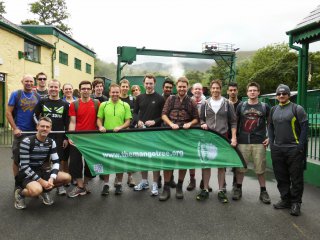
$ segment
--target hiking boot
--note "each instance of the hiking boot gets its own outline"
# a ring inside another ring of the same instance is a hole
[[[196,199],[200,201],[201,201],[205,200],[209,198],[209,191],[205,190],[201,190],[201,192],[197,195]]]
[[[292,216],[299,216],[301,215],[301,211],[300,210],[301,208],[301,204],[299,203],[292,203],[290,213]]]
[[[291,203],[289,201],[281,200],[279,201],[275,204],[273,204],[273,207],[276,209],[290,209],[291,207]]]
[[[42,192],[39,196],[40,199],[42,200],[43,204],[48,205],[52,205],[54,202],[51,197],[49,193],[50,192]]]
[[[133,176],[128,176],[127,185],[131,188],[135,187],[136,185],[132,177]]]
[[[20,195],[21,189],[19,188],[17,189],[16,189],[14,194],[15,200],[14,204],[15,208],[21,210],[21,209],[25,209],[26,208],[25,197]]]
[[[196,186],[196,181],[193,177],[191,180],[190,178],[190,182],[188,186],[187,185],[187,190],[190,191],[194,190]],[[179,184],[180,183],[178,183],[177,188]]]
[[[158,196],[159,193],[158,188],[158,183],[155,183],[155,181],[152,185],[151,196]]]
[[[120,184],[116,184],[115,191],[115,195],[121,195],[122,193],[122,185]]]
[[[162,192],[159,197],[159,201],[165,201],[169,199],[171,194],[170,190],[170,186],[166,185],[165,184]]]
[[[233,190],[233,192],[232,199],[235,200],[240,200],[242,196],[242,189],[235,187]]]
[[[175,181],[174,180],[174,176],[172,175],[170,180],[169,185],[171,188],[176,188],[176,184],[177,185]]]
[[[265,204],[270,204],[271,202],[271,200],[267,191],[262,191],[260,194],[259,199]]]
[[[202,191],[204,188],[203,180],[202,179],[199,186]],[[209,185],[208,187],[208,191],[211,192],[212,192],[212,189]]]
[[[66,195],[67,192],[66,191],[64,187],[65,186],[61,186],[57,188],[57,194],[60,196]]]
[[[222,203],[228,203],[228,199],[225,193],[221,190],[218,192],[218,200]]]
[[[77,186],[73,188],[67,195],[68,197],[72,198],[76,197],[80,195],[85,195],[87,194],[87,190],[86,192],[85,188],[81,188]]]
[[[179,199],[183,199],[184,197],[182,188],[183,184],[178,182],[177,186],[176,187],[176,198]]]
[[[106,196],[109,195],[109,185],[105,184],[107,185],[104,185],[102,190],[101,193],[102,196]]]
[[[141,181],[138,185],[134,187],[134,191],[141,191],[147,189],[149,189],[149,184],[150,183]]]
[[[162,186],[162,177],[160,174],[158,178],[157,185],[157,186],[159,190]]]

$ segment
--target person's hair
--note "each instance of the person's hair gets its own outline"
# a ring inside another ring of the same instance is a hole
[[[259,90],[257,91],[260,91],[260,85],[258,83],[254,82],[251,82],[247,84],[246,90],[248,91],[249,87],[255,87]]]
[[[153,79],[155,84],[156,82],[156,77],[152,74],[146,74],[144,77],[143,82],[145,82],[145,79],[148,78]]]
[[[36,78],[37,80],[40,75],[45,75],[47,79],[47,75],[43,72],[39,72],[36,76]]]
[[[200,83],[194,83],[192,86],[193,89],[196,85],[199,85],[202,89],[203,87],[201,83]]]
[[[213,84],[218,84],[221,90],[222,88],[222,81],[219,79],[215,79],[211,81],[210,86],[210,90]]]
[[[73,89],[73,96],[78,97],[76,98],[80,98],[80,93],[78,89]]]
[[[137,89],[141,90],[139,85],[134,85],[131,87],[131,91],[133,91],[134,88],[139,88]]]
[[[79,90],[81,90],[81,86],[87,84],[89,84],[92,90],[92,83],[91,82],[87,80],[84,80],[80,82],[79,85]]]
[[[66,85],[70,85],[73,90],[73,85],[70,83],[66,83],[65,84],[64,83],[62,87],[63,91]]]
[[[92,81],[92,85],[93,89],[94,89],[96,85],[101,84],[102,84],[103,88],[104,87],[104,83],[103,79],[99,78],[95,78],[93,82]]]
[[[235,82],[231,82],[228,84],[228,88],[231,87],[236,87],[238,90],[238,84]]]
[[[59,85],[59,89],[61,86],[61,85],[60,81],[56,79],[53,79],[48,82],[48,86],[53,82],[60,84]]]
[[[171,84],[173,86],[174,86],[174,82],[169,78],[168,77],[164,79],[166,80],[163,82],[162,89],[164,87],[166,83]]]
[[[120,86],[119,85],[115,83],[111,83],[109,87],[109,91],[112,89],[110,88],[115,88],[116,87],[120,89]]]
[[[50,123],[52,127],[52,121],[49,117],[43,116],[45,117],[41,117],[38,122],[38,126],[40,122],[41,121],[45,121]]]
[[[122,79],[119,83],[120,87],[122,84],[128,84],[130,88],[130,84],[129,80],[125,79]]]
[[[185,77],[184,76],[179,78],[178,78],[177,82],[177,86],[179,82],[187,83],[187,87],[189,84],[189,80]]]

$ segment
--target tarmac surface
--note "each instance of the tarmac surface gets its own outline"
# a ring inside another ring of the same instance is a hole
[[[100,194],[103,184],[97,176],[90,184],[91,194],[72,199],[66,197],[57,196],[54,189],[51,194],[55,202],[52,206],[44,206],[39,199],[27,199],[27,210],[15,210],[13,202],[13,180],[11,167],[12,161],[10,148],[0,148],[1,159],[0,164],[0,239],[6,240],[51,239],[83,239],[87,240],[96,239],[151,239],[155,240],[176,239],[180,240],[197,239],[230,239],[262,240],[301,239],[316,240],[320,239],[320,189],[306,184],[303,198],[302,213],[301,217],[294,217],[289,214],[289,210],[276,210],[270,205],[265,205],[259,201],[259,187],[258,182],[252,171],[248,172],[243,185],[243,198],[239,201],[231,201],[231,191],[232,173],[228,171],[227,176],[229,203],[224,205],[217,200],[217,173],[213,168],[210,184],[213,188],[213,192],[205,202],[199,202],[195,200],[196,195],[200,189],[185,193],[185,197],[182,201],[175,198],[175,189],[171,190],[171,198],[165,202],[160,202],[157,197],[150,197],[150,191],[136,192],[124,185],[122,196],[115,196],[113,187],[109,196],[103,198]],[[279,195],[272,172],[268,170],[267,177],[267,189],[274,204],[279,200]],[[197,188],[200,181],[200,170],[196,170]],[[189,182],[188,172],[184,184],[184,190]],[[140,174],[135,173],[134,177],[137,183],[140,179]],[[115,176],[110,176],[112,184]],[[153,179],[149,172],[149,180]],[[125,173],[124,180],[128,177]]]

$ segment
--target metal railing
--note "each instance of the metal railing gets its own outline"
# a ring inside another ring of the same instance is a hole
[[[12,130],[9,126],[8,122],[7,121],[1,126],[0,127],[0,146],[8,146],[12,145],[13,138],[12,134]]]
[[[320,114],[318,113],[309,113],[308,115],[309,125],[309,129],[308,148],[308,158],[314,160],[320,160]]]

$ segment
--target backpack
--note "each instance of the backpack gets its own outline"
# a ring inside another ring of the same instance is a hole
[[[15,100],[14,111],[12,113],[13,119],[15,119],[16,111],[17,107],[18,109],[18,104],[20,100],[22,97],[22,93],[23,89],[22,91],[21,89],[17,91],[17,96],[16,94]],[[38,101],[39,102],[41,98],[40,95],[36,94],[33,90],[32,93],[35,97],[36,95],[36,97]]]
[[[94,103],[94,107],[97,114],[98,111],[99,101],[96,99],[92,99]],[[77,115],[77,113],[79,108],[79,99],[78,99],[73,102],[75,107],[75,111]]]

